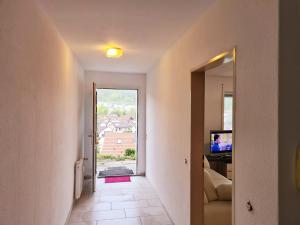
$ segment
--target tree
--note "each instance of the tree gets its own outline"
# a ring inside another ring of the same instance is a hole
[[[118,115],[119,117],[123,115],[126,115],[126,112],[123,110],[119,108],[115,108],[117,109],[113,109],[110,114]]]
[[[97,115],[104,116],[108,114],[108,108],[102,104],[97,104]]]
[[[132,107],[132,109],[131,107],[127,113],[129,115],[133,117],[133,118],[137,118],[136,117],[137,112],[136,114],[136,108]]]

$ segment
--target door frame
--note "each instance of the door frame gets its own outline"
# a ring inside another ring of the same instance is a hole
[[[190,167],[190,225],[204,225],[204,178],[203,169],[204,161],[203,163],[204,141],[204,122],[205,100],[205,71],[221,65],[226,57],[232,56],[233,68],[233,89],[232,93],[234,98],[233,101],[233,115],[232,138],[233,151],[232,152],[232,169],[233,167],[232,176],[232,225],[235,225],[235,152],[236,114],[236,47],[232,49],[224,52],[212,58],[205,63],[191,70],[191,112],[191,132]]]
[[[92,109],[93,114],[92,119],[93,117],[92,135],[92,175],[92,191],[95,192],[96,190],[97,169],[97,153],[96,155],[97,147],[96,141],[97,139],[97,106],[97,96],[96,89],[97,91],[97,86],[95,82],[93,82],[93,105],[92,103],[93,111]]]
[[[138,175],[138,171],[139,155],[139,100],[140,90],[136,88],[115,87],[115,86],[111,88],[112,87],[105,86],[107,87],[97,87],[96,85],[96,90],[102,89],[119,90],[131,90],[136,91],[137,95],[137,132],[136,137],[137,135],[136,152],[136,173],[132,176]],[[96,157],[96,164],[97,162],[97,155]],[[97,123],[96,125],[96,130],[97,128]],[[97,105],[96,103],[95,108]],[[97,95],[97,90],[96,93]],[[96,166],[97,168],[97,165]]]

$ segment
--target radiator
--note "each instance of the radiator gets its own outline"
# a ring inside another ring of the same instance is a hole
[[[83,186],[83,176],[84,178],[83,174],[84,170],[83,172],[83,159],[79,159],[81,160],[76,161],[75,166],[75,199],[79,199],[81,195]]]

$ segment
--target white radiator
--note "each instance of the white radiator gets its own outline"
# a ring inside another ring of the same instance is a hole
[[[81,160],[76,161],[75,166],[75,199],[79,199],[81,195],[83,186],[83,179],[84,177],[83,172],[84,174],[83,167],[83,159],[79,159]]]

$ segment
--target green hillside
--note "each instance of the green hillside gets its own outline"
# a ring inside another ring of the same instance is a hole
[[[136,105],[137,103],[137,90],[126,90],[108,89],[98,89],[97,92],[97,99],[98,103],[103,103],[121,105]]]

